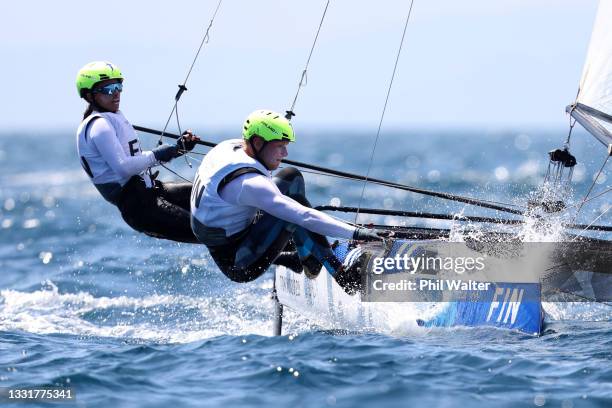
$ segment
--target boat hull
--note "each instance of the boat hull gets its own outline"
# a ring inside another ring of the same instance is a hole
[[[541,302],[541,287],[538,276],[505,282],[496,280],[487,281],[487,275],[471,276],[481,284],[486,285],[484,290],[456,290],[450,298],[447,292],[418,291],[397,293],[390,297],[373,296],[371,291],[373,280],[381,276],[368,272],[364,279],[364,290],[351,296],[342,289],[324,267],[315,278],[308,278],[304,273],[296,273],[279,265],[275,274],[275,285],[279,302],[303,315],[328,323],[336,329],[357,330],[370,330],[380,332],[408,332],[423,327],[476,327],[483,326],[514,330],[533,335],[539,335],[543,329],[543,314]],[[447,251],[448,243],[437,241],[415,241],[397,240],[384,253],[390,257],[407,252],[414,253],[415,247]],[[350,251],[346,245],[335,246],[336,255],[343,260],[359,255],[359,250]],[[438,276],[434,277],[416,274],[407,276],[418,285],[422,281],[437,282],[444,277]],[[390,270],[387,281],[399,282],[403,279],[402,272]]]

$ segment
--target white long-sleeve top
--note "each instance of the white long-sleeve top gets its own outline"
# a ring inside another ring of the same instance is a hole
[[[220,197],[228,203],[234,205],[251,207],[253,210],[251,214],[245,213],[242,222],[245,228],[252,222],[255,212],[259,209],[278,218],[303,227],[309,230],[326,236],[351,239],[356,228],[348,224],[338,220],[320,211],[304,206],[281,192],[276,185],[270,178],[260,174],[252,173],[247,173],[228,183],[220,192]]]
[[[142,174],[148,169],[158,163],[152,151],[141,151],[139,140],[133,128],[120,111],[116,113],[107,112],[101,113],[95,112],[81,124],[77,133],[77,147],[81,162],[85,162],[91,173],[92,182],[97,185],[115,183],[122,186],[134,175]],[[87,125],[92,119],[93,121],[86,133]],[[143,177],[148,181],[148,176]]]

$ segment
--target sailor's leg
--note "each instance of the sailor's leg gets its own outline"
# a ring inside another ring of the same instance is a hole
[[[133,177],[124,187],[121,198],[117,205],[125,222],[134,229],[153,237],[188,243],[199,243],[191,229],[189,211],[167,200],[161,193],[160,188],[146,188],[142,179]]]
[[[342,265],[333,252],[326,237],[315,233],[298,226],[295,230],[294,235],[294,240],[300,258],[307,274],[314,275],[318,274],[321,266],[325,266],[328,271],[333,275],[342,269]],[[306,199],[305,184],[302,174],[295,168],[289,167],[278,172],[273,179],[281,192],[305,206],[311,207],[310,202]]]
[[[189,212],[190,210],[190,197],[192,189],[192,184],[185,182],[158,182],[157,185],[160,190],[160,195],[169,202],[182,208]]]
[[[263,274],[281,253],[290,241],[296,226],[266,214],[250,226],[235,243],[217,247],[209,246],[209,251],[215,262],[227,277],[237,282],[248,282],[254,280]]]

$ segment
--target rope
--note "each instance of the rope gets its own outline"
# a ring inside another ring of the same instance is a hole
[[[580,211],[583,207],[587,200],[587,199],[596,183],[599,178],[599,177],[607,163],[607,162],[610,157],[608,154],[597,174],[594,178],[593,182],[590,187],[587,193],[580,204],[580,205],[574,216],[572,223],[575,223],[576,220]]]
[[[600,218],[604,215],[611,209],[612,209],[612,206],[609,206],[597,217],[588,225],[582,230],[578,232],[576,236],[573,238],[571,242],[575,241],[580,235],[581,234],[587,230]]]
[[[178,85],[179,89],[175,96],[175,101],[173,106],[163,128],[163,129],[159,135],[158,145],[163,144],[163,138],[165,134],[172,116],[175,115],[179,135],[183,134],[181,127],[178,110],[178,103],[184,91],[188,90],[187,89],[186,85],[199,56],[205,44],[207,44],[210,38],[209,33],[223,0],[219,0],[208,26],[206,29],[196,53],[182,84]],[[182,179],[192,184],[192,182],[169,168],[169,166],[161,165],[167,170]],[[191,168],[193,167],[188,158],[188,154],[184,154],[184,159],[187,165]],[[183,140],[178,138],[182,145],[181,151],[187,152]]]
[[[361,194],[357,208],[359,209],[361,206],[363,198],[373,162],[374,156],[386,110],[390,94],[394,80],[406,33],[413,6],[414,0],[411,1],[408,13],[406,17],[403,31],[393,70],[387,92],[376,135],[375,141],[372,150]],[[355,223],[357,223],[357,219],[359,215],[359,211],[357,211],[355,215]]]
[[[159,139],[158,144],[162,145],[162,140],[171,119],[177,108],[178,103],[183,93],[183,92],[187,90],[186,85],[187,82],[195,65],[200,53],[204,46],[209,40],[209,33],[223,0],[219,0],[215,10],[197,51],[189,69],[185,78],[185,79],[181,85],[178,84],[179,90],[175,96],[175,101],[171,111],[165,124]],[[177,124],[178,122],[178,113],[177,115]]]
[[[300,91],[302,87],[306,86],[307,82],[307,70],[317,42],[321,28],[323,24],[330,2],[330,0],[327,0],[317,31],[312,45],[304,68],[300,79],[294,99],[290,108],[286,113],[285,118],[289,120],[295,115],[294,110]]]

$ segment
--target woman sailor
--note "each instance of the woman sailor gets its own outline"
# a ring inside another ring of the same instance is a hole
[[[125,222],[134,229],[151,236],[182,242],[194,243],[198,242],[190,228],[189,198],[191,191],[191,183],[170,183],[157,181],[151,175],[150,167],[167,162],[193,149],[198,138],[189,131],[185,132],[175,145],[162,145],[150,151],[142,151],[135,131],[119,109],[121,93],[124,79],[118,67],[110,62],[96,61],[86,65],[77,73],[76,84],[79,96],[89,103],[77,132],[77,149],[81,164],[94,185],[105,199],[118,207]]]
[[[344,268],[342,264],[335,256],[325,236],[362,240],[380,240],[384,232],[356,227],[340,221],[312,208],[305,196],[304,178],[296,168],[285,168],[272,177],[271,172],[279,167],[281,160],[288,155],[287,144],[296,140],[290,122],[277,113],[266,110],[258,110],[249,115],[244,124],[243,140],[235,139],[224,141],[211,150],[204,159],[197,172],[191,199],[192,228],[199,240],[207,246],[213,259],[225,275],[235,282],[248,282],[260,277],[272,263],[282,264],[299,271],[303,270],[311,277],[317,275],[322,264],[349,293],[358,288],[361,280],[358,271]],[[297,254],[282,252],[293,247],[297,248]]]

